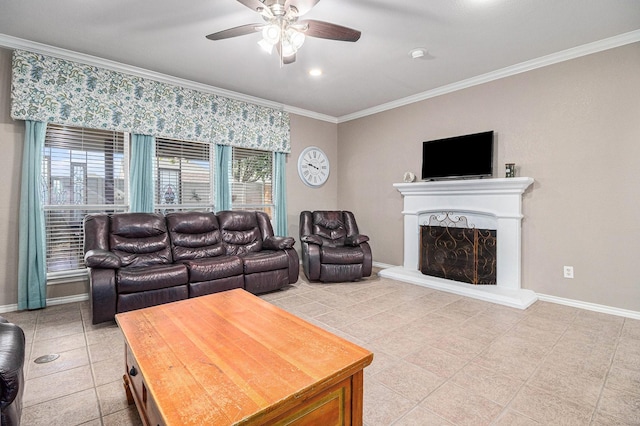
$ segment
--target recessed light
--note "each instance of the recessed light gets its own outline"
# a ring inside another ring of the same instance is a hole
[[[309,75],[316,77],[321,76],[322,74],[322,70],[318,68],[314,68],[314,69],[309,70]]]
[[[426,53],[427,55],[427,50],[423,48],[415,48],[409,51],[409,53],[410,57],[414,59],[419,59],[425,57]]]

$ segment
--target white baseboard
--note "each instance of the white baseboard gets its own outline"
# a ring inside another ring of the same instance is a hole
[[[379,262],[373,261],[372,264],[375,267],[382,268],[380,269],[385,269],[393,267],[394,265],[387,264]]]
[[[0,313],[13,312],[17,311],[18,309],[18,308],[17,304],[12,304],[10,305],[4,305],[0,306]]]
[[[544,294],[536,293],[539,300],[559,304],[578,308],[608,314],[634,319],[640,320],[640,312],[582,301],[558,297]],[[79,302],[89,300],[89,293],[77,295],[53,298],[47,299],[47,305],[51,306],[69,303]],[[13,312],[18,310],[17,304],[0,305],[0,313]],[[394,266],[378,262],[373,262],[373,266],[386,269]]]
[[[71,296],[48,298],[46,301],[47,306],[52,306],[64,304],[84,301],[89,300],[89,293],[85,293]],[[0,305],[0,313],[13,312],[18,310],[18,304],[12,304],[8,305]]]
[[[564,298],[538,293],[537,295],[539,300],[559,304],[578,308],[598,312],[624,317],[634,319],[640,320],[640,312],[613,307],[587,302],[571,299]]]

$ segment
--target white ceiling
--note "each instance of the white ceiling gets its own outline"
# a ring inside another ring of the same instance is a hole
[[[640,40],[640,0],[321,0],[304,18],[326,21],[360,30],[363,34],[356,44],[308,37],[295,62],[280,69],[278,58],[265,53],[258,47],[259,33],[218,41],[204,39],[208,34],[239,25],[262,22],[258,15],[235,0],[54,0],[0,0],[0,34],[102,58],[331,117],[345,117],[389,103],[559,52],[632,32],[632,39]],[[429,51],[425,59],[411,59],[408,52],[418,46]],[[314,67],[322,68],[324,75],[314,78],[307,74]]]

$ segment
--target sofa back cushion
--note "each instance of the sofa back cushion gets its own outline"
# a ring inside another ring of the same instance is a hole
[[[324,245],[331,247],[343,246],[347,235],[347,231],[343,217],[342,211],[313,211],[313,234],[322,238]]]
[[[244,211],[221,211],[217,215],[227,255],[241,255],[250,252],[257,252],[262,250],[262,243],[263,239],[257,218],[256,212]]]
[[[164,218],[161,214],[145,213],[117,213],[110,216],[110,233],[109,238],[110,250],[120,257],[123,267],[137,267],[172,263],[169,237]]]
[[[225,254],[225,248],[222,242],[220,227],[218,220],[214,213],[210,212],[197,212],[190,211],[186,212],[180,212],[170,213],[166,215],[167,225],[171,241],[172,254],[174,261],[189,260],[219,256]]]

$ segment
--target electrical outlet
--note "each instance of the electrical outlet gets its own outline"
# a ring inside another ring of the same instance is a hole
[[[572,266],[564,266],[563,269],[564,274],[564,278],[568,278],[573,279],[574,277],[574,271]]]

